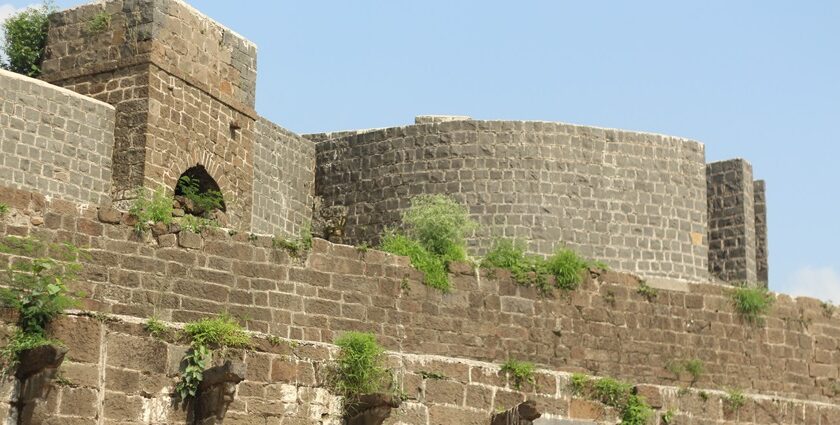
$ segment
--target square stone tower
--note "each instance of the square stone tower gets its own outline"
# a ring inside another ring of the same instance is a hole
[[[249,229],[251,220],[253,175],[253,149],[257,116],[254,109],[256,76],[256,45],[178,0],[113,0],[102,3],[84,5],[52,15],[42,76],[44,80],[109,103],[116,108],[115,144],[113,158],[113,199],[118,201],[132,198],[135,189],[141,187],[174,189],[180,176],[189,169],[206,171],[223,194],[232,228]]]

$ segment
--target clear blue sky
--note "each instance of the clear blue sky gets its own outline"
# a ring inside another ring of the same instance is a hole
[[[539,119],[647,131],[687,137],[706,143],[707,161],[745,157],[753,164],[755,177],[765,179],[768,186],[771,289],[806,294],[840,302],[840,255],[835,247],[840,239],[840,142],[837,131],[840,118],[840,1],[723,1],[525,1],[227,1],[193,0],[190,4],[259,45],[257,109],[263,115],[292,131],[307,132],[410,124],[416,114],[463,114],[484,119]],[[13,0],[10,4],[19,8],[32,2]],[[61,8],[81,2],[60,0]]]

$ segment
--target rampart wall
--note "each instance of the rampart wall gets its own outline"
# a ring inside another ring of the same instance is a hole
[[[470,208],[471,215],[480,223],[480,230],[471,241],[479,253],[486,251],[495,237],[517,238],[529,242],[531,251],[549,255],[561,242],[590,257],[607,262],[613,268],[652,277],[665,277],[701,281],[707,279],[707,215],[704,149],[700,143],[673,137],[543,122],[522,122],[462,120],[377,130],[305,136],[317,141],[316,193],[324,198],[326,205],[343,205],[349,208],[345,233],[348,243],[375,242],[385,226],[397,226],[413,195],[428,193],[450,194]]]
[[[124,316],[93,317],[70,315],[60,318],[51,328],[52,335],[66,342],[69,351],[56,375],[62,377],[44,382],[45,395],[21,416],[23,423],[48,425],[127,424],[169,425],[195,423],[190,408],[173,401],[172,390],[181,370],[179,363],[189,347],[173,330],[159,337],[151,337],[138,319]],[[512,407],[526,399],[536,401],[543,416],[535,425],[597,425],[615,424],[619,418],[615,409],[573,396],[569,386],[570,374],[543,369],[536,371],[534,383],[517,390],[495,364],[459,358],[390,352],[387,365],[396,375],[405,400],[385,421],[385,425],[488,425],[492,414]],[[235,425],[336,425],[341,423],[340,399],[328,391],[327,371],[337,352],[333,345],[291,339],[269,342],[264,335],[254,335],[254,349],[228,352],[227,358],[245,365],[244,380],[238,384],[227,402],[212,407],[223,414],[207,423]],[[672,424],[745,425],[791,424],[836,425],[840,419],[840,407],[831,404],[747,394],[744,406],[736,410],[726,408],[726,392],[711,390],[681,390],[673,386],[637,385],[637,389],[657,411],[652,423],[663,424],[660,418],[667,411],[673,411]],[[7,379],[0,384],[0,419],[14,423],[19,394]]]
[[[4,185],[33,190],[46,195],[83,203],[102,204],[109,201],[112,172],[111,161],[114,140],[114,108],[106,104],[22,75],[0,70],[0,180]]]
[[[739,388],[771,396],[831,403],[835,395],[840,364],[840,321],[817,300],[779,295],[763,327],[747,324],[734,309],[727,287],[710,284],[674,284],[650,302],[637,292],[639,279],[623,273],[591,273],[580,290],[544,297],[533,288],[518,286],[502,271],[496,271],[494,279],[463,264],[452,265],[453,292],[445,294],[420,284],[421,274],[407,265],[407,259],[374,251],[362,253],[354,248],[317,240],[306,260],[295,258],[272,246],[271,239],[215,230],[202,235],[186,232],[139,237],[130,226],[117,224],[128,217],[111,209],[84,210],[63,201],[47,202],[39,195],[6,188],[0,192],[0,202],[8,203],[16,215],[43,217],[43,225],[33,226],[29,220],[1,224],[0,234],[32,237],[88,247],[89,254],[83,278],[76,286],[92,296],[84,304],[88,309],[143,318],[154,315],[180,323],[223,311],[247,319],[249,329],[291,339],[329,343],[344,330],[373,331],[388,349],[399,352],[444,356],[499,363],[509,358],[532,361],[551,369],[615,376],[637,382],[667,385],[675,382],[664,367],[673,360],[696,358],[704,362],[706,371],[696,385],[701,388]]]

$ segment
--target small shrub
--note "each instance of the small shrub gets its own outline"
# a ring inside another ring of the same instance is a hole
[[[176,220],[182,229],[195,233],[201,233],[208,228],[218,228],[219,226],[218,222],[212,219],[194,216],[188,214]]]
[[[4,203],[0,203],[0,218],[1,218],[7,214],[9,210],[9,209],[8,205]]]
[[[697,359],[690,359],[685,361],[684,366],[685,370],[690,374],[692,379],[691,382],[693,386],[701,377],[705,370],[704,364],[701,360]]]
[[[76,300],[71,294],[65,283],[75,276],[79,268],[77,262],[63,265],[51,258],[37,258],[32,260],[16,262],[8,268],[7,278],[2,282],[10,287],[0,288],[0,300],[6,306],[13,308],[20,312],[19,327],[27,334],[44,334],[47,324],[66,309],[78,305]]]
[[[376,392],[382,389],[386,382],[389,373],[383,366],[384,350],[377,342],[373,334],[356,332],[347,332],[335,341],[340,350],[336,360],[333,385],[336,392],[346,397],[353,397]]]
[[[760,287],[751,288],[743,286],[733,290],[731,296],[736,310],[748,323],[759,324],[763,323],[763,316],[768,312],[774,301],[773,297],[766,288]]]
[[[110,27],[111,20],[111,16],[105,11],[101,11],[92,17],[88,24],[88,31],[92,33],[99,33],[104,31]]]
[[[824,316],[828,318],[832,318],[834,314],[835,310],[836,307],[829,301],[825,301],[827,302],[822,302],[821,305],[823,312]],[[0,210],[0,216],[4,215],[3,214],[1,208]]]
[[[267,335],[266,340],[273,346],[279,346],[283,341],[281,338],[274,335]]]
[[[577,288],[582,281],[582,272],[587,268],[597,264],[583,258],[571,249],[563,248],[557,249],[554,254],[547,259],[535,256],[525,255],[525,245],[520,242],[507,239],[497,239],[481,263],[482,268],[495,267],[509,270],[517,283],[524,285],[533,285],[545,292],[549,291],[548,282],[548,276],[555,276],[555,286],[560,289],[573,290]]]
[[[165,334],[168,330],[168,327],[161,321],[155,317],[150,317],[144,325],[144,329],[152,336],[158,338]]]
[[[513,379],[513,385],[517,390],[521,389],[522,385],[526,383],[534,384],[535,380],[534,375],[535,366],[533,363],[509,359],[509,360],[502,365],[501,370],[503,372]]]
[[[665,425],[669,425],[672,424],[675,413],[674,411],[669,409],[661,416],[662,423]]]
[[[186,365],[179,381],[175,386],[175,390],[181,400],[185,400],[196,395],[200,383],[203,379],[203,372],[207,364],[207,360],[211,357],[212,353],[207,346],[200,344],[193,344],[182,360]]]
[[[637,289],[637,293],[647,300],[649,302],[653,302],[657,298],[658,294],[658,289],[651,287],[645,282],[641,281]]]
[[[358,253],[363,254],[367,253],[370,249],[370,245],[366,242],[362,242],[361,244],[356,244],[355,248]]]
[[[556,277],[556,287],[567,290],[574,290],[579,286],[582,280],[581,272],[589,266],[589,262],[584,259],[571,249],[559,248],[552,256],[547,259],[546,267],[549,273]]]
[[[47,338],[44,333],[36,332],[26,332],[18,327],[9,338],[7,344],[0,349],[0,362],[2,362],[4,372],[7,373],[13,369],[18,365],[21,353],[25,351],[46,345],[63,345],[60,341]]]
[[[180,193],[186,198],[192,201],[199,211],[209,212],[216,209],[222,209],[224,202],[223,194],[216,190],[212,190],[200,191],[200,180],[184,174],[179,180],[176,191]]]
[[[653,416],[653,411],[650,406],[646,403],[644,399],[636,395],[629,395],[625,404],[621,409],[621,425],[647,425],[649,420]]]
[[[466,236],[477,227],[477,223],[469,218],[467,209],[448,196],[440,195],[419,195],[412,199],[410,208],[403,214],[402,221],[406,227],[407,235],[415,239],[431,253],[451,261],[461,261],[466,259]]]
[[[445,292],[450,291],[450,285],[444,260],[428,251],[421,243],[404,235],[392,232],[389,232],[384,235],[379,248],[383,251],[405,256],[409,257],[412,266],[424,273],[424,284],[441,290]]]
[[[724,401],[726,407],[731,411],[736,411],[740,409],[746,402],[746,398],[740,390],[734,389],[730,389],[727,393],[727,395]]]
[[[295,257],[299,257],[312,248],[312,237],[311,228],[308,224],[302,227],[300,238],[292,239],[287,239],[277,236],[272,239],[272,247],[284,249],[291,255]]]
[[[597,400],[609,406],[620,408],[622,406],[626,403],[631,393],[632,387],[630,384],[611,378],[601,378],[594,383],[592,387],[593,396]]]
[[[250,335],[230,315],[220,315],[212,318],[206,318],[186,325],[184,331],[191,339],[195,343],[203,345],[221,347],[244,348],[250,346],[251,342]]]
[[[702,390],[698,393],[698,394],[702,401],[704,402],[708,401],[709,397],[709,395],[706,391]]]
[[[129,213],[137,217],[138,221],[136,228],[139,232],[148,228],[148,223],[157,223],[170,224],[172,221],[173,203],[171,198],[167,195],[164,187],[160,187],[150,194],[148,190],[144,188],[137,189],[136,198],[129,209]]]
[[[575,373],[571,375],[570,384],[570,389],[573,395],[579,397],[585,395],[586,392],[591,381],[587,375],[580,373]]]
[[[47,39],[48,25],[48,15],[54,11],[54,6],[48,2],[38,7],[25,9],[6,19],[2,24],[2,37],[3,43],[2,48],[7,60],[1,65],[4,69],[32,77],[37,77],[41,72],[41,67]]]

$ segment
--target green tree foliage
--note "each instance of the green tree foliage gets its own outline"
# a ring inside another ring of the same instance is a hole
[[[2,47],[5,57],[2,68],[31,77],[37,77],[41,72],[41,63],[43,59],[47,39],[48,25],[48,17],[55,9],[51,3],[45,3],[39,7],[28,8],[8,18],[2,25],[3,42]]]

